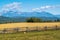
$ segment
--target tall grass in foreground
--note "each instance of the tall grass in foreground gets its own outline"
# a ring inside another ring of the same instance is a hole
[[[24,33],[24,32],[15,33],[9,34],[0,34],[0,40],[60,40],[60,30],[55,30],[51,31],[44,31],[36,32],[38,31]]]

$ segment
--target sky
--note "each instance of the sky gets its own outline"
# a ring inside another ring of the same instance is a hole
[[[44,11],[49,12],[55,15],[60,15],[60,0],[0,0],[0,14],[4,13],[5,11],[5,13],[9,11],[13,11],[24,12],[29,12],[38,11],[39,12]]]

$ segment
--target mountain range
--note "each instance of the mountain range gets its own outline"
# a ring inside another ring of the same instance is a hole
[[[40,18],[44,20],[55,20],[60,19],[60,16],[58,15],[54,15],[51,13],[43,11],[44,12],[14,12],[10,11],[6,13],[3,13],[0,17],[0,23],[1,23],[5,22],[3,23],[8,22],[14,22],[12,21],[17,22],[25,22],[27,18],[33,17]]]

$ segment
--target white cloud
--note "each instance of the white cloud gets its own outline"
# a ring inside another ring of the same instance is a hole
[[[56,8],[60,8],[60,6],[42,6],[39,8],[34,8],[31,10],[36,11],[40,11],[50,9]]]
[[[40,7],[40,9],[47,9],[52,7],[50,6],[42,6],[44,7]]]
[[[33,11],[38,10],[39,10],[39,8],[34,8],[31,10],[35,10]]]
[[[5,13],[9,11],[14,11],[12,12],[16,11],[20,11],[21,9],[21,4],[23,3],[18,2],[14,2],[9,4],[4,5],[0,11],[0,13]]]

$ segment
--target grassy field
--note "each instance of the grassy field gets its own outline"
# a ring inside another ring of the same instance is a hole
[[[4,24],[0,24],[0,29],[6,28],[10,28],[21,27],[37,27],[35,26],[41,27],[45,27],[46,26],[51,27],[56,26],[54,25],[60,26],[60,22],[52,22],[48,23],[12,23]]]
[[[60,30],[50,30],[48,31],[44,31],[36,32],[38,31],[24,33],[24,32],[15,33],[11,33],[10,35],[10,33],[6,34],[8,33],[4,34],[0,34],[0,40],[60,40]],[[53,22],[51,23],[12,23],[4,24],[0,24],[0,29],[9,28],[22,27],[34,27],[38,26],[43,28],[43,27],[47,26],[50,27],[54,27],[56,25],[60,27],[60,22]]]
[[[34,31],[36,32],[32,32],[22,33],[24,32],[19,33],[7,34],[0,34],[0,40],[60,40],[60,30],[56,30],[52,31],[42,31],[38,32]]]

